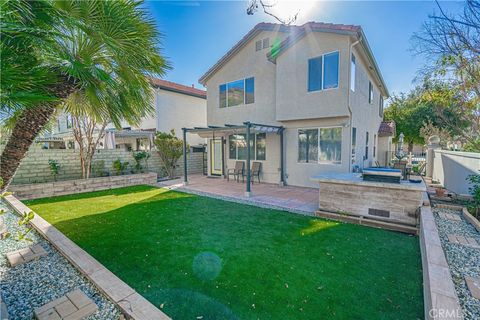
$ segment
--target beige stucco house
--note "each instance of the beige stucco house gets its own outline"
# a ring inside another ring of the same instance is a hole
[[[182,138],[182,127],[197,125],[205,126],[207,122],[206,117],[206,91],[197,88],[151,77],[150,82],[152,86],[153,96],[152,104],[155,108],[155,114],[143,118],[141,122],[135,127],[123,121],[121,129],[115,128],[112,123],[107,125],[104,138],[100,140],[98,148],[136,150],[143,150],[150,149],[153,135],[156,131],[169,132],[173,129],[177,137]],[[72,120],[70,114],[62,113],[52,127],[51,132],[38,139],[39,142],[44,143],[51,148],[75,148],[76,144],[72,130]],[[205,145],[205,139],[192,135],[188,137],[189,146]]]
[[[199,82],[207,88],[207,122],[210,128],[191,130],[186,131],[209,139],[208,150],[210,159],[208,170],[209,175],[222,175],[239,160],[245,160],[247,151],[245,123],[250,123],[251,139],[251,161],[262,162],[262,179],[266,182],[315,187],[309,177],[326,172],[348,172],[374,165],[379,153],[378,133],[383,116],[383,100],[390,96],[363,30],[358,26],[310,22],[300,26],[287,26],[269,23],[259,23],[200,78]]]

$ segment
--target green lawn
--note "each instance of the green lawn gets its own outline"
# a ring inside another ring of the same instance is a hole
[[[423,318],[422,277],[418,237],[355,225],[339,223],[277,211],[144,186],[28,201],[29,206],[163,311],[175,319],[410,319]]]

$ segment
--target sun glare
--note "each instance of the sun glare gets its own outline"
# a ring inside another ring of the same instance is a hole
[[[285,21],[291,20],[293,18],[297,15],[296,23],[302,22],[301,20],[305,19],[306,15],[311,12],[316,5],[316,1],[307,1],[277,0],[273,0],[269,1],[264,1],[264,3],[272,6],[269,10],[279,18]]]

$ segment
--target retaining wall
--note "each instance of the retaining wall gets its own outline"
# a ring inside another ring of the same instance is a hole
[[[422,206],[420,216],[420,245],[422,260],[424,296],[425,319],[429,320],[446,319],[463,319],[463,317],[454,285],[450,272],[441,244],[433,214],[430,206]]]
[[[49,197],[95,191],[118,188],[135,185],[156,185],[157,181],[157,174],[152,172],[153,173],[146,173],[126,175],[102,177],[87,179],[82,179],[42,183],[16,185],[12,185],[9,187],[9,191],[14,193],[16,197],[22,200],[27,199],[32,199]]]
[[[58,181],[80,179],[82,175],[79,155],[79,151],[74,149],[42,149],[36,146],[32,146],[23,160],[13,180],[12,184],[24,184],[49,182],[54,181],[48,163],[49,159],[56,160],[60,165],[60,169],[57,178]],[[129,162],[129,166],[128,171],[132,171],[135,161],[132,156],[132,152],[122,150],[98,149],[93,158],[93,165],[98,164],[99,161],[104,161],[106,173],[112,175],[113,171],[112,166],[113,162],[118,159]],[[148,160],[148,169],[142,161],[145,172],[155,172],[160,177],[165,177],[166,175],[157,152],[153,150],[149,152],[151,156]],[[203,153],[199,152],[189,152],[187,161],[189,173],[203,173]],[[183,157],[178,161],[177,168],[177,174],[182,176],[183,170]],[[92,175],[93,177],[97,174],[93,171]]]

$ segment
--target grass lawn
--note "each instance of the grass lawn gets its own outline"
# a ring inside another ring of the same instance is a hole
[[[418,237],[355,225],[339,223],[293,214],[144,186],[27,201],[29,206],[154,304],[174,319],[423,319],[422,276]]]

